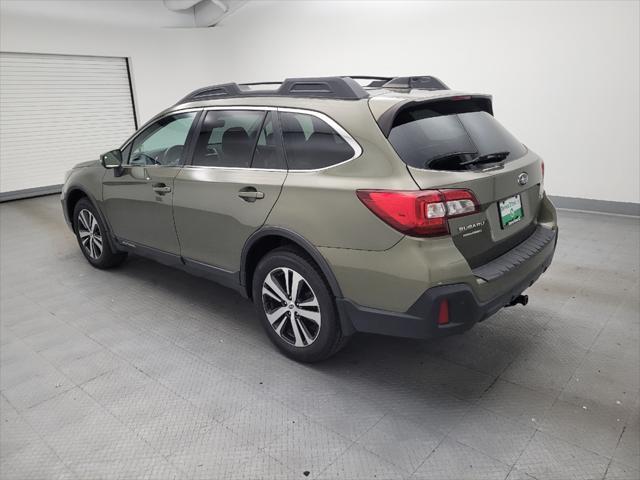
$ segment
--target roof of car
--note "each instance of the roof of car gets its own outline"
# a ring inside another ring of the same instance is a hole
[[[254,98],[258,97],[299,98],[318,98],[340,100],[360,100],[369,98],[373,93],[383,89],[394,91],[399,90],[414,90],[429,91],[448,90],[447,86],[437,78],[432,76],[394,77],[353,76],[336,76],[334,77],[318,77],[288,78],[281,82],[235,83],[228,83],[209,86],[195,90],[180,100],[177,104],[182,104],[205,100],[215,100],[225,98]],[[369,85],[363,85],[357,81],[367,81]]]
[[[376,119],[395,105],[449,98],[461,98],[467,96],[477,96],[464,92],[451,90],[440,80],[432,76],[390,77],[356,76],[288,78],[281,82],[265,82],[238,84],[228,83],[201,88],[190,93],[154,118],[173,112],[193,108],[201,108],[215,106],[245,106],[295,108],[321,111],[333,104],[344,106],[350,102],[367,104]],[[360,85],[363,79],[367,85]]]

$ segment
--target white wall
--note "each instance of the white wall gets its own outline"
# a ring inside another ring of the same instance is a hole
[[[548,191],[555,195],[640,203],[639,21],[640,2],[434,2],[294,1],[251,1],[216,27],[204,30],[115,27],[73,23],[63,24],[31,16],[8,14],[0,16],[0,49],[7,51],[126,56],[131,57],[139,119],[145,120],[196,87],[226,81],[278,80],[289,76],[348,74],[409,75],[435,74],[453,88],[494,94],[495,116],[532,149],[546,158]]]
[[[297,1],[273,2],[257,1],[245,6],[225,21],[223,28],[211,30],[212,45],[224,38],[225,54],[221,57],[218,80],[277,80],[287,76],[343,74],[367,74],[390,75],[433,74],[453,88],[492,93],[496,117],[527,145],[544,157],[547,169],[546,187],[554,195],[640,203],[639,90],[640,2],[458,2],[363,2]]]

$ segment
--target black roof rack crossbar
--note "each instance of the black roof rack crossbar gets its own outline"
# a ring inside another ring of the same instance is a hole
[[[366,87],[437,90],[450,89],[438,78],[430,76],[394,77],[355,75],[351,76],[293,78],[286,79],[282,82],[257,82],[240,84],[234,83],[228,83],[201,88],[192,92],[177,103],[180,104],[200,100],[227,97],[256,96],[292,96],[312,98],[327,98],[345,100],[356,100],[368,98],[370,94],[355,80],[372,80]],[[262,90],[248,88],[262,85],[279,85],[279,88]]]
[[[372,81],[368,84],[364,87],[380,87],[395,77],[378,76],[364,75],[349,75],[349,77],[355,80],[370,80]]]
[[[387,82],[382,86],[385,88],[400,88],[434,90],[449,90],[449,87],[436,77],[432,76],[412,76],[410,77],[396,77]]]
[[[289,78],[281,82],[261,82],[242,84],[230,83],[206,87],[196,90],[180,100],[179,104],[198,100],[224,97],[255,96],[292,96],[316,98],[327,98],[345,100],[356,100],[368,98],[368,94],[363,87],[350,77],[312,77],[308,78]],[[280,88],[265,90],[253,90],[245,87],[269,84],[280,84]]]
[[[241,86],[249,86],[268,85],[280,85],[283,83],[280,81],[266,81],[262,82],[258,82],[244,83],[238,84]]]
[[[349,75],[349,77],[358,80],[373,80],[366,87],[400,88],[411,89],[441,90],[450,89],[443,82],[436,77],[432,76],[391,77],[383,76],[357,75]]]

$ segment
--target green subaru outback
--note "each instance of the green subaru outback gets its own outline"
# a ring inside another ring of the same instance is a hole
[[[80,164],[69,172],[62,194],[63,211],[86,259],[97,268],[115,267],[131,252],[224,284],[253,300],[268,336],[285,354],[299,361],[319,361],[337,352],[356,331],[415,338],[427,338],[463,332],[505,306],[528,302],[523,292],[550,266],[557,240],[557,215],[543,188],[544,163],[494,119],[491,96],[451,91],[434,76],[410,77],[336,77],[288,79],[279,84],[225,84],[198,89],[152,119],[121,146],[95,161]]]

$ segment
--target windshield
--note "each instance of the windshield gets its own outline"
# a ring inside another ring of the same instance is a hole
[[[441,170],[462,170],[478,168],[486,168],[489,160],[495,159],[494,163],[513,160],[526,154],[527,149],[490,114],[484,111],[473,111],[443,115],[437,105],[429,104],[401,112],[396,119],[389,135],[389,141],[404,162],[416,168]],[[502,155],[491,156],[497,153]]]

